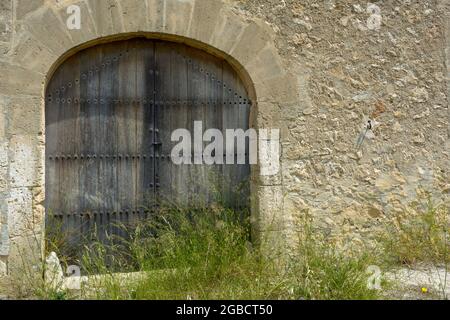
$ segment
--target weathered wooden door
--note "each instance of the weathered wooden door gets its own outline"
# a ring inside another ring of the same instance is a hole
[[[170,152],[175,143],[170,140],[174,129],[185,128],[193,133],[194,121],[202,121],[203,129],[214,128],[221,130],[239,128],[248,130],[250,104],[244,87],[236,73],[226,62],[201,51],[181,44],[143,39],[134,39],[101,45],[84,50],[67,59],[56,71],[48,85],[46,93],[46,213],[53,226],[58,223],[60,232],[64,233],[69,248],[76,250],[76,245],[95,229],[100,242],[104,240],[107,234],[122,236],[120,228],[115,227],[117,223],[129,224],[148,217],[153,209],[151,205],[158,196],[163,196],[180,204],[188,205],[200,198],[208,204],[218,197],[228,206],[248,206],[248,191],[232,192],[248,182],[249,165],[176,165],[171,161]]]

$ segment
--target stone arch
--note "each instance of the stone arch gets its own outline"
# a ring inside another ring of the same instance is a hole
[[[10,220],[6,237],[4,229],[1,237],[8,238],[1,250],[0,255],[11,255],[14,245],[19,245],[24,236],[36,234],[36,226],[40,226],[44,216],[44,133],[45,124],[44,117],[44,94],[47,81],[59,64],[72,54],[91,45],[140,35],[185,43],[226,59],[238,72],[246,83],[255,105],[253,119],[255,128],[281,128],[279,113],[281,107],[299,103],[297,76],[284,68],[273,40],[275,32],[265,22],[256,19],[250,20],[235,12],[221,0],[147,0],[143,1],[129,0],[65,0],[57,3],[41,0],[24,1],[17,16],[18,29],[12,48],[4,58],[0,58],[0,72],[3,76],[0,86],[0,93],[8,98],[12,107],[7,129],[9,137],[6,148],[9,174],[7,199],[18,199],[21,204],[7,210],[5,220]],[[271,176],[260,176],[257,169],[252,172],[253,215],[256,234],[266,232],[271,240],[273,235],[284,234],[290,223],[283,210],[283,187],[281,173]],[[68,30],[65,21],[67,17],[66,8],[74,4],[81,8],[81,30]]]

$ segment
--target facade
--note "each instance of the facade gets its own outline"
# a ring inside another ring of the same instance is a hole
[[[295,242],[296,232],[305,216],[311,217],[316,228],[345,248],[369,244],[377,229],[408,211],[408,206],[424,192],[430,192],[437,201],[448,201],[449,136],[450,4],[447,0],[419,1],[381,1],[369,5],[364,1],[209,0],[0,0],[0,274],[10,272],[23,256],[40,257],[42,248],[41,237],[44,228],[46,191],[46,90],[55,73],[64,62],[82,50],[101,44],[140,38],[183,44],[227,62],[239,77],[252,104],[248,126],[259,129],[280,129],[279,172],[264,176],[257,165],[252,167],[250,177],[251,208],[255,234],[268,240],[270,244]],[[80,29],[70,27],[71,5],[76,5],[80,14]]]

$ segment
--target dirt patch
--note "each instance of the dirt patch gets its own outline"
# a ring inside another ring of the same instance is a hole
[[[394,283],[394,287],[387,292],[386,297],[390,299],[409,300],[423,300],[446,299],[450,299],[450,268],[431,266],[420,266],[413,268],[402,268],[386,273],[385,278]]]

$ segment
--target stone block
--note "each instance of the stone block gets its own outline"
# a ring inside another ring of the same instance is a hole
[[[37,10],[44,5],[45,0],[13,0],[15,1],[15,5],[16,19],[19,20],[23,19],[26,15]]]
[[[280,108],[276,102],[268,101],[259,101],[256,106],[256,124],[259,129],[265,128],[270,129],[279,129],[280,127],[281,116],[282,116]]]
[[[3,277],[7,275],[7,265],[5,261],[2,261],[2,259],[0,259],[0,277]]]
[[[9,178],[8,174],[9,172],[8,153],[9,145],[7,140],[0,140],[0,194],[7,191],[8,187],[8,182]]]
[[[284,68],[282,65],[281,57],[278,55],[277,50],[274,45],[270,43],[271,44],[267,44],[265,48],[261,50],[254,60],[253,60],[245,66],[245,70],[249,73],[251,78],[268,79],[277,77],[281,76],[285,73]]]
[[[210,0],[207,1],[203,0],[196,0],[194,7],[190,24],[188,32],[188,36],[194,39],[207,43],[209,43],[213,32],[218,21],[220,16],[220,12],[223,5],[222,1]]]
[[[178,0],[172,0],[166,1],[165,18],[164,29],[167,33],[185,36],[190,24],[193,12],[194,5],[194,1]]]
[[[7,186],[8,188],[7,181],[7,176],[0,177],[0,182],[6,182],[6,188],[1,188],[4,190],[0,190],[0,256],[7,256],[9,253],[9,244],[8,221],[8,204],[6,199],[8,191]],[[2,148],[0,144],[0,152]],[[0,169],[4,170],[2,166]]]
[[[223,10],[220,16],[210,40],[211,45],[227,53],[231,51],[237,43],[241,36],[247,25],[242,18],[235,14],[231,12],[226,12]]]
[[[32,96],[15,96],[11,98],[9,110],[7,115],[8,123],[8,135],[34,135],[36,136],[40,134],[44,131],[44,127],[43,102],[40,97]]]
[[[121,0],[120,2],[121,14],[123,23],[123,27],[125,32],[129,32],[146,31],[148,27],[147,15],[148,9],[146,1],[126,0]]]
[[[91,13],[85,1],[72,1],[70,5],[77,5],[80,9],[80,29],[70,29],[67,25],[67,21],[70,16],[67,11],[69,4],[62,4],[56,9],[58,14],[63,22],[64,23],[63,28],[65,28],[65,32],[69,35],[73,43],[71,47],[67,47],[66,50],[70,48],[84,43],[97,38],[97,33],[96,29],[95,24],[92,18]]]
[[[270,33],[267,26],[263,26],[261,22],[251,22],[245,29],[239,41],[235,46],[230,53],[231,56],[241,63],[244,67],[256,57],[267,44],[270,39]]]
[[[286,259],[289,248],[289,244],[286,233],[283,231],[262,231],[253,235],[253,240],[258,246],[267,262],[275,263],[278,267],[282,268],[284,263],[286,262],[285,258]]]
[[[5,115],[7,108],[6,103],[4,100],[4,98],[0,97],[0,141],[4,140],[6,137],[6,113]]]
[[[285,230],[287,225],[286,223],[285,216],[283,216],[283,195],[281,186],[260,186],[253,184],[252,191],[252,196],[253,210],[251,219],[252,221],[252,225],[256,232],[271,231],[280,231]]]
[[[25,69],[21,67],[0,61],[1,78],[0,85],[0,92],[5,95],[17,95],[21,94],[40,95],[45,82],[43,75],[30,70]]]
[[[32,207],[32,194],[29,188],[11,188],[9,196],[7,200],[8,208],[8,232],[11,237],[20,236],[24,234],[29,233],[34,227]]]
[[[13,29],[13,24],[12,26],[13,21],[12,16],[13,18],[12,7],[12,0],[4,0],[0,2],[0,42],[8,42],[10,41]]]
[[[164,30],[165,26],[165,19],[166,1],[164,0],[147,0],[148,10],[148,27],[150,31],[155,32],[161,32]],[[172,2],[174,1],[170,1],[168,2]]]
[[[37,281],[42,281],[42,270],[41,263],[43,254],[42,249],[42,239],[40,234],[30,233],[11,238],[10,243],[10,253],[8,259],[8,272],[14,280],[16,286],[20,286],[24,289],[29,289],[36,286]],[[23,274],[27,274],[27,277],[23,277]]]
[[[31,34],[26,31],[24,31],[17,35],[17,44],[12,49],[12,62],[25,68],[39,73],[46,74],[50,69],[53,64],[58,58],[46,48],[46,46],[38,42]]]
[[[104,0],[100,1],[96,0],[88,0],[87,2],[91,12],[94,23],[95,23],[97,32],[99,36],[105,36],[119,33],[123,31],[123,27],[121,14],[120,10],[119,5],[116,0]]]
[[[9,42],[0,42],[0,60],[7,61],[8,61],[8,55],[10,51],[11,47],[11,43]]]
[[[42,153],[39,141],[36,137],[27,135],[16,135],[11,138],[10,145],[10,187],[31,187],[39,185],[41,181],[40,175],[42,174],[41,169]]]
[[[32,203],[34,222],[36,226],[36,230],[38,230],[40,226],[43,226],[45,221],[45,190],[44,186],[45,180],[45,176],[41,175],[42,179],[41,184],[41,186],[32,188]]]
[[[283,75],[269,79],[254,79],[255,85],[256,94],[258,98],[258,102],[272,102],[282,104],[291,104],[299,102],[298,79],[296,76],[290,73],[287,73]]]
[[[60,20],[52,8],[45,8],[44,10],[36,12],[32,15],[28,16],[25,22],[25,28],[50,51],[56,56],[60,56],[65,53],[69,49],[74,47],[74,43],[70,37],[67,28],[65,20]]]

